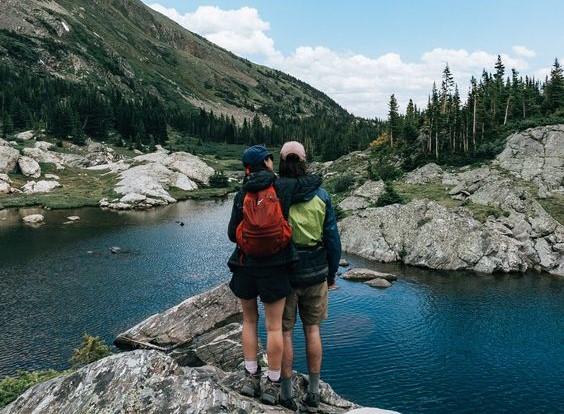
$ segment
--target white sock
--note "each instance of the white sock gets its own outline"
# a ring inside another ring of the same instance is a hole
[[[245,369],[251,374],[256,374],[258,369],[258,364],[256,360],[249,361],[245,360],[244,362],[245,366]]]
[[[269,368],[268,373],[268,377],[271,381],[276,382],[278,382],[280,379],[281,374],[281,370],[270,370]]]

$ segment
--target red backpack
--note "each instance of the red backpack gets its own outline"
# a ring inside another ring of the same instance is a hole
[[[292,236],[292,230],[282,212],[281,204],[277,196],[274,186],[271,185],[263,190],[253,193],[245,193],[243,205],[243,218],[236,231],[236,240],[239,247],[245,255],[256,257],[264,257],[276,254],[288,245]]]

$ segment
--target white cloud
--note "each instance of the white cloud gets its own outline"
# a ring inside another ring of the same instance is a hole
[[[386,117],[390,95],[395,94],[402,109],[406,106],[409,99],[413,98],[414,102],[421,107],[425,105],[434,80],[439,87],[442,72],[447,62],[460,88],[463,100],[472,75],[479,77],[483,68],[492,69],[498,56],[482,51],[469,52],[465,50],[437,49],[424,53],[419,60],[412,62],[404,61],[398,53],[388,53],[375,58],[358,55],[339,53],[323,47],[300,47],[293,53],[277,61],[271,62],[277,67],[292,74],[325,92],[352,113],[368,117]],[[521,71],[529,66],[526,60],[502,54],[502,59],[507,68],[513,67]]]
[[[402,110],[411,97],[418,106],[425,106],[434,80],[439,86],[442,71],[448,62],[464,98],[472,75],[480,77],[483,69],[492,70],[498,55],[479,50],[450,49],[436,48],[425,53],[415,61],[405,61],[398,53],[387,53],[377,57],[335,51],[323,46],[302,46],[286,56],[276,49],[272,38],[267,35],[271,25],[262,19],[256,9],[247,7],[234,10],[225,10],[212,6],[200,6],[192,13],[180,14],[175,9],[167,8],[159,4],[151,4],[152,8],[166,15],[188,29],[235,53],[289,73],[326,93],[349,111],[359,116],[372,117],[386,117],[390,94],[395,93]],[[511,54],[500,54],[508,72],[511,67],[522,71],[528,69],[528,59],[535,57],[535,52],[523,46],[514,46]]]
[[[512,51],[513,49],[514,53],[520,56],[527,58],[531,58],[536,56],[536,52],[533,50],[527,48],[527,47],[520,45],[515,45],[517,46],[513,46]]]
[[[153,9],[163,14],[186,28],[203,36],[209,40],[237,54],[249,57],[258,56],[275,57],[279,54],[274,47],[274,42],[266,33],[270,28],[270,24],[261,19],[257,10],[249,7],[244,7],[234,10],[224,10],[214,6],[200,6],[192,13],[181,14],[175,8],[168,8],[158,3],[148,5]]]

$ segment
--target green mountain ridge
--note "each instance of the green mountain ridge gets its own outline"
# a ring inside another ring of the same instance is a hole
[[[239,123],[258,114],[263,122],[268,124],[271,117],[297,116],[306,117],[321,112],[337,115],[347,115],[346,111],[326,95],[310,86],[282,72],[252,63],[229,52],[191,32],[137,0],[3,0],[3,9],[0,15],[0,62],[33,71],[44,72],[66,80],[93,83],[101,89],[116,89],[125,94],[149,93],[180,106],[195,106],[234,118]]]

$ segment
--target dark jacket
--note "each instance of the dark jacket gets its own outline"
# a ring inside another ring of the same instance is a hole
[[[233,204],[232,212],[228,228],[228,233],[229,239],[236,244],[236,230],[243,218],[243,206],[244,196],[246,192],[256,192],[266,188],[273,184],[280,200],[285,217],[286,217],[292,201],[292,195],[294,187],[294,183],[281,183],[276,179],[276,175],[270,171],[263,170],[249,175],[244,180],[241,190],[237,192]],[[278,253],[269,257],[257,258],[245,256],[237,246],[229,259],[228,264],[231,271],[235,273],[242,273],[258,277],[282,274],[286,277],[299,260],[296,250],[291,242],[287,247]]]
[[[321,186],[321,178],[316,175],[307,175],[296,179],[283,177],[278,180],[279,186],[292,189],[291,198],[291,205],[288,216],[289,222],[293,229],[293,235],[292,239],[299,256],[299,262],[290,276],[290,281],[293,287],[305,287],[314,285],[327,280],[331,285],[334,281],[338,269],[341,253],[341,242],[337,227],[336,218],[329,194]]]

